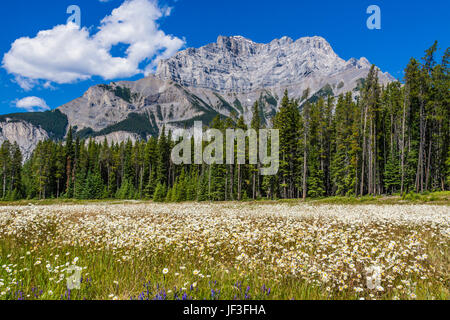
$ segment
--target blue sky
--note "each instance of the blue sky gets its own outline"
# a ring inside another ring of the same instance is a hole
[[[149,24],[139,37],[134,40],[135,47],[128,58],[118,61],[114,57],[125,57],[124,51],[128,46],[115,43],[115,22],[111,22],[100,37],[98,30],[102,19],[111,15],[112,10],[121,6],[124,0],[58,0],[22,1],[18,0],[14,2],[2,2],[0,14],[0,61],[5,62],[4,55],[9,53],[7,66],[0,67],[0,114],[48,108],[53,109],[80,96],[92,85],[126,79],[138,79],[144,76],[142,72],[152,70],[155,59],[164,57],[186,47],[198,47],[216,41],[218,35],[241,35],[262,43],[285,36],[295,39],[305,36],[321,36],[328,40],[338,55],[345,59],[365,57],[385,71],[400,79],[410,57],[422,57],[425,50],[437,39],[442,52],[449,46],[450,30],[450,1],[438,0],[419,1],[413,0],[344,0],[340,1],[330,0],[315,1],[231,0],[225,1],[207,0],[160,0],[155,10],[155,25]],[[44,51],[49,40],[34,41],[38,31],[54,30],[50,37],[73,32],[74,36],[63,41],[70,41],[79,37],[84,41],[79,47],[85,49],[70,61],[58,61],[64,56],[58,51],[64,49],[60,43],[52,57],[39,56],[37,48]],[[81,9],[81,26],[86,28],[84,34],[75,30],[55,30],[56,25],[65,25],[68,17],[66,10],[69,5],[78,5]],[[370,30],[366,27],[367,7],[374,4],[381,8],[382,30]],[[110,54],[91,58],[96,33],[101,40],[103,48],[111,48]],[[12,45],[16,40],[26,37],[18,46],[13,53]],[[117,21],[122,20],[121,13],[116,13]],[[62,76],[67,70],[75,74]],[[31,65],[24,65],[21,59],[25,59]],[[40,78],[30,81],[29,75]],[[147,50],[141,50],[143,45],[147,46]],[[154,41],[161,44],[153,47]],[[130,0],[140,2],[150,0]],[[42,100],[32,99],[28,97],[36,97]]]

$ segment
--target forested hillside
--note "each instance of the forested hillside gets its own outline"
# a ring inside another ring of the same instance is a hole
[[[279,111],[272,120],[273,128],[280,130],[280,170],[276,176],[259,176],[259,165],[174,165],[169,157],[176,142],[163,131],[159,138],[154,137],[144,141],[117,144],[97,143],[93,140],[85,141],[73,136],[71,128],[65,142],[41,141],[30,158],[23,166],[19,146],[4,142],[0,150],[0,175],[1,183],[0,198],[7,200],[26,198],[129,199],[152,199],[159,201],[211,200],[216,201],[267,198],[279,199],[353,195],[357,196],[444,190],[450,190],[450,126],[450,108],[449,49],[445,50],[441,63],[436,62],[437,43],[435,43],[421,60],[411,59],[405,70],[404,83],[394,82],[383,88],[378,81],[378,71],[374,66],[362,85],[360,98],[354,99],[351,92],[336,99],[332,97],[309,99],[307,91],[301,101],[290,99],[287,91]],[[209,126],[224,131],[229,128],[248,129],[243,118],[224,118],[216,117]],[[255,102],[251,129],[262,129],[259,105]]]

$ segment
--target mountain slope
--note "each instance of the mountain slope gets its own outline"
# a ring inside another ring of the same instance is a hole
[[[260,101],[263,117],[267,124],[278,109],[283,92],[287,89],[292,97],[301,98],[309,88],[311,101],[330,94],[335,96],[352,90],[356,96],[372,65],[364,58],[345,61],[336,54],[326,40],[320,37],[301,38],[296,41],[286,37],[275,40],[268,44],[259,44],[239,36],[233,37],[220,37],[216,42],[197,49],[187,49],[166,60],[160,61],[156,73],[137,81],[124,81],[91,87],[83,96],[59,107],[54,112],[11,115],[0,117],[0,128],[10,128],[7,135],[5,129],[0,130],[0,140],[19,141],[26,158],[39,139],[62,139],[70,124],[82,138],[94,137],[97,141],[106,138],[111,141],[119,142],[129,139],[136,140],[159,134],[163,127],[172,130],[179,128],[190,128],[197,119],[207,124],[217,115],[228,117],[232,115],[243,115],[248,123],[251,117],[251,108],[255,101]],[[389,74],[379,72],[380,83],[385,84],[394,80]],[[16,123],[17,128],[11,131],[11,123]]]

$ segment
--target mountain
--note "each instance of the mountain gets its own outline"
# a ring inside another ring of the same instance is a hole
[[[295,85],[304,88],[310,87],[314,92],[327,83],[338,85],[340,80],[349,85],[347,89],[357,80],[366,72],[361,70],[371,69],[370,63],[364,58],[346,61],[338,57],[326,40],[320,37],[304,38],[294,41],[287,37],[275,40],[268,44],[259,44],[239,36],[235,37],[226,37],[220,36],[217,42],[198,49],[188,49],[179,53],[170,59],[160,62],[156,74],[159,79],[170,79],[184,86],[210,89],[222,92],[250,92],[264,88],[284,87]]]
[[[83,96],[64,105],[51,112],[9,115],[0,117],[0,141],[7,139],[18,142],[27,158],[39,140],[50,138],[62,140],[70,124],[81,138],[92,137],[99,141],[106,138],[110,141],[118,142],[130,139],[145,139],[152,135],[157,135],[164,126],[169,129],[192,127],[194,121],[200,120],[207,124],[217,115],[228,117],[234,114],[243,115],[248,123],[251,117],[251,107],[257,99],[262,107],[263,118],[269,125],[269,119],[277,112],[283,92],[287,89],[292,97],[301,98],[309,88],[311,102],[319,98],[351,91],[358,95],[371,66],[366,58],[345,60],[341,59],[326,40],[320,37],[299,38],[296,42],[286,36],[263,45],[240,36],[229,37],[219,36],[216,42],[197,49],[191,48],[181,51],[170,59],[160,61],[156,73],[137,81],[124,81],[91,87]],[[380,72],[380,83],[385,84],[395,80],[389,74]]]

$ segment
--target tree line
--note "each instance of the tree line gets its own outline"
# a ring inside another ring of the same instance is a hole
[[[301,99],[290,99],[286,90],[279,110],[269,125],[280,132],[279,173],[273,176],[260,176],[260,165],[236,164],[208,164],[176,165],[171,161],[171,150],[178,142],[164,129],[159,137],[152,137],[147,141],[112,143],[80,140],[70,127],[65,142],[48,140],[39,142],[31,157],[23,164],[18,144],[5,141],[0,148],[0,200],[62,198],[89,199],[152,199],[156,201],[220,201],[268,198],[273,199],[313,198],[329,196],[358,196],[446,190],[450,190],[450,167],[449,48],[444,52],[440,65],[435,60],[437,41],[420,61],[412,58],[405,70],[404,83],[394,82],[382,87],[378,80],[378,68],[372,67],[357,98],[350,92],[335,98],[331,96],[314,101],[308,100],[309,92],[305,92]],[[209,126],[224,132],[228,129],[253,129],[257,132],[263,128],[260,104],[256,102],[253,107],[251,124],[247,126],[243,117],[215,118]]]

